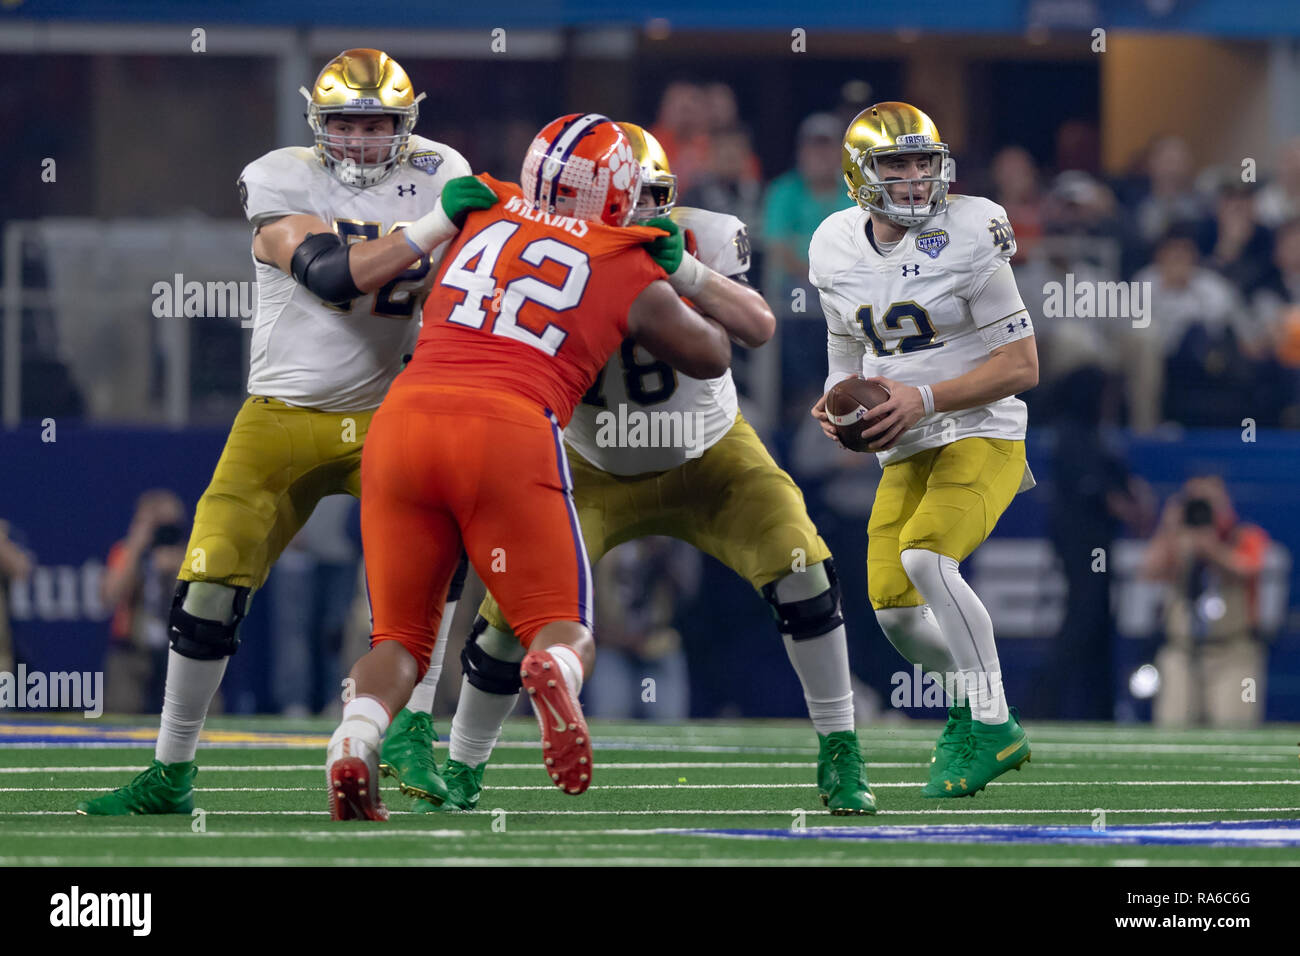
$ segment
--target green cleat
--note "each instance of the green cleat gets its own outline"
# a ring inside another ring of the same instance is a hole
[[[440,809],[470,811],[476,808],[482,792],[482,779],[486,762],[473,767],[455,760],[449,759],[443,769],[443,774],[446,781],[448,796]],[[423,809],[418,812],[428,812]]]
[[[125,786],[105,795],[77,803],[76,812],[83,815],[190,814],[194,810],[193,783],[198,771],[192,761],[165,764],[155,758],[149,767]]]
[[[929,773],[931,784],[935,784],[942,779],[948,765],[955,756],[960,753],[971,731],[971,714],[969,705],[953,706],[948,709],[948,721],[943,731],[932,749]]]
[[[438,739],[431,716],[404,708],[393,720],[381,746],[379,768],[383,775],[396,778],[400,791],[404,794],[440,806],[447,797],[447,786],[439,772],[432,746]]]
[[[828,746],[829,736],[818,733],[819,749],[817,768],[817,785],[820,798],[824,806],[829,804],[829,796],[835,782],[835,777]]]
[[[877,810],[875,797],[870,789],[866,774],[865,763],[860,752],[858,740],[855,731],[839,731],[825,736],[824,745],[828,756],[831,780],[827,802],[832,815],[874,814]]]
[[[997,777],[1011,770],[1017,770],[1031,758],[1030,742],[1017,719],[1017,713],[1013,708],[1007,721],[999,725],[990,725],[972,721],[970,733],[965,742],[953,756],[941,776],[933,779],[922,790],[922,796],[938,798],[972,796]]]

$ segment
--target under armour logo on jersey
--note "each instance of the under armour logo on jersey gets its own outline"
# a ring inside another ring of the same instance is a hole
[[[901,266],[903,278],[904,277],[919,275],[920,269],[920,264],[904,264]]]
[[[406,186],[398,185],[397,190],[400,197],[408,195],[414,195],[416,190],[415,184],[410,184]]]
[[[1028,325],[1028,321],[1027,317],[1021,317],[1019,321],[1019,325],[1021,329],[1025,329]],[[1014,321],[1007,324],[1006,331],[1009,333],[1014,333],[1016,325]]]

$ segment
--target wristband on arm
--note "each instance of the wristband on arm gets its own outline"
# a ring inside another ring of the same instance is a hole
[[[668,282],[679,295],[690,298],[698,294],[714,275],[714,271],[692,255],[684,254],[678,267],[668,278]]]
[[[443,210],[442,202],[437,202],[431,211],[405,227],[405,238],[420,255],[427,255],[444,242],[453,237],[458,231],[457,227]]]
[[[921,395],[924,411],[924,416],[928,417],[935,413],[935,403],[932,388],[928,385],[922,385],[917,387]]]

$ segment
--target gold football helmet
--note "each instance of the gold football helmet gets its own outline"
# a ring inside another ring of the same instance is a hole
[[[639,205],[633,216],[633,221],[642,221],[667,215],[676,203],[677,193],[677,178],[671,171],[666,153],[657,139],[645,129],[632,123],[620,122],[619,125],[631,143],[634,156],[641,168],[642,175],[641,196],[650,196],[650,203]]]
[[[418,105],[425,95],[414,96],[410,79],[398,63],[382,51],[364,48],[345,50],[327,63],[318,76],[310,93],[305,87],[299,89],[308,102],[307,118],[315,136],[315,153],[328,170],[345,185],[363,187],[376,185],[388,177],[402,160],[418,117]],[[361,162],[348,158],[344,150],[350,139],[355,146],[355,138],[330,134],[326,128],[326,118],[332,114],[385,114],[394,116],[394,134],[389,137],[366,137]],[[364,162],[373,154],[378,154],[378,162]]]
[[[905,228],[917,225],[938,214],[946,207],[950,168],[948,147],[941,141],[937,128],[928,115],[911,105],[900,102],[882,102],[866,108],[852,120],[844,137],[842,153],[842,167],[849,195],[864,210],[877,213]],[[905,203],[894,200],[877,166],[878,160],[884,156],[925,152],[931,156],[930,175],[911,182],[930,185],[926,202],[915,202],[910,195]]]

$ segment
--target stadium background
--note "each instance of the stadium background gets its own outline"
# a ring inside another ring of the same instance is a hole
[[[1151,186],[1143,156],[1161,135],[1181,137],[1198,176],[1186,195],[1206,195],[1196,225],[1213,222],[1213,192],[1249,158],[1257,164],[1259,191],[1280,179],[1288,142],[1300,133],[1300,12],[1293,3],[1005,1],[871,9],[807,2],[795,14],[764,1],[731,12],[672,2],[633,12],[584,3],[508,4],[447,10],[392,3],[187,4],[5,2],[0,21],[5,80],[0,122],[9,135],[0,162],[5,191],[0,516],[37,563],[29,580],[8,582],[16,656],[34,670],[98,670],[110,638],[98,587],[105,555],[126,530],[139,493],[154,486],[174,489],[192,510],[215,461],[246,376],[247,333],[237,316],[155,317],[156,282],[249,280],[246,236],[233,183],[244,164],[271,148],[310,141],[297,88],[343,47],[379,46],[398,58],[427,97],[416,132],[457,147],[476,169],[512,179],[528,136],[555,114],[593,109],[653,127],[668,85],[680,81],[729,86],[764,186],[795,166],[800,123],[816,111],[844,117],[874,99],[905,99],[931,112],[957,160],[957,191],[998,197],[993,164],[1003,146],[1022,146],[1034,163],[1044,206],[1066,170],[1087,172],[1116,196],[1113,235],[1122,254],[1117,278],[1129,279],[1151,261],[1135,213]],[[1265,705],[1268,720],[1300,720],[1300,618],[1294,608],[1300,527],[1292,489],[1300,453],[1294,368],[1279,355],[1250,360],[1230,382],[1202,367],[1199,389],[1212,401],[1160,408],[1154,428],[1126,401],[1105,415],[1097,432],[1162,503],[1191,474],[1222,473],[1243,518],[1263,525],[1275,542],[1259,598],[1270,645]],[[781,319],[779,342],[738,361],[746,408],[801,486],[841,569],[855,672],[889,710],[890,677],[902,663],[877,630],[864,596],[865,516],[878,469],[868,457],[827,460],[807,445],[806,409],[824,376],[823,326],[815,304],[801,314],[771,269],[762,222],[753,224],[759,280]],[[1065,335],[1030,402],[1030,456],[1040,487],[1017,501],[967,572],[995,618],[1010,697],[1031,717],[1071,716],[1057,690],[1069,680],[1057,653],[1065,587],[1049,541],[1052,506],[1062,493],[1051,463],[1085,428],[1071,417],[1074,338]],[[695,599],[680,603],[675,618],[690,663],[691,716],[800,716],[804,706],[765,607],[742,582],[706,559]],[[1116,623],[1109,640],[1116,717],[1146,720],[1151,704],[1128,693],[1128,677],[1159,645],[1158,590],[1132,573],[1141,545],[1131,528],[1106,571]],[[224,689],[226,710],[252,713],[277,707],[268,672],[273,634],[266,597],[255,604]],[[1095,363],[1126,396],[1122,333],[1103,319],[1055,319],[1056,324],[1085,323],[1101,344]],[[1044,291],[1017,262],[1023,292],[1046,348],[1058,330],[1040,315]],[[1243,441],[1242,413],[1259,424],[1252,443]],[[47,157],[58,164],[53,182],[41,178]]]

